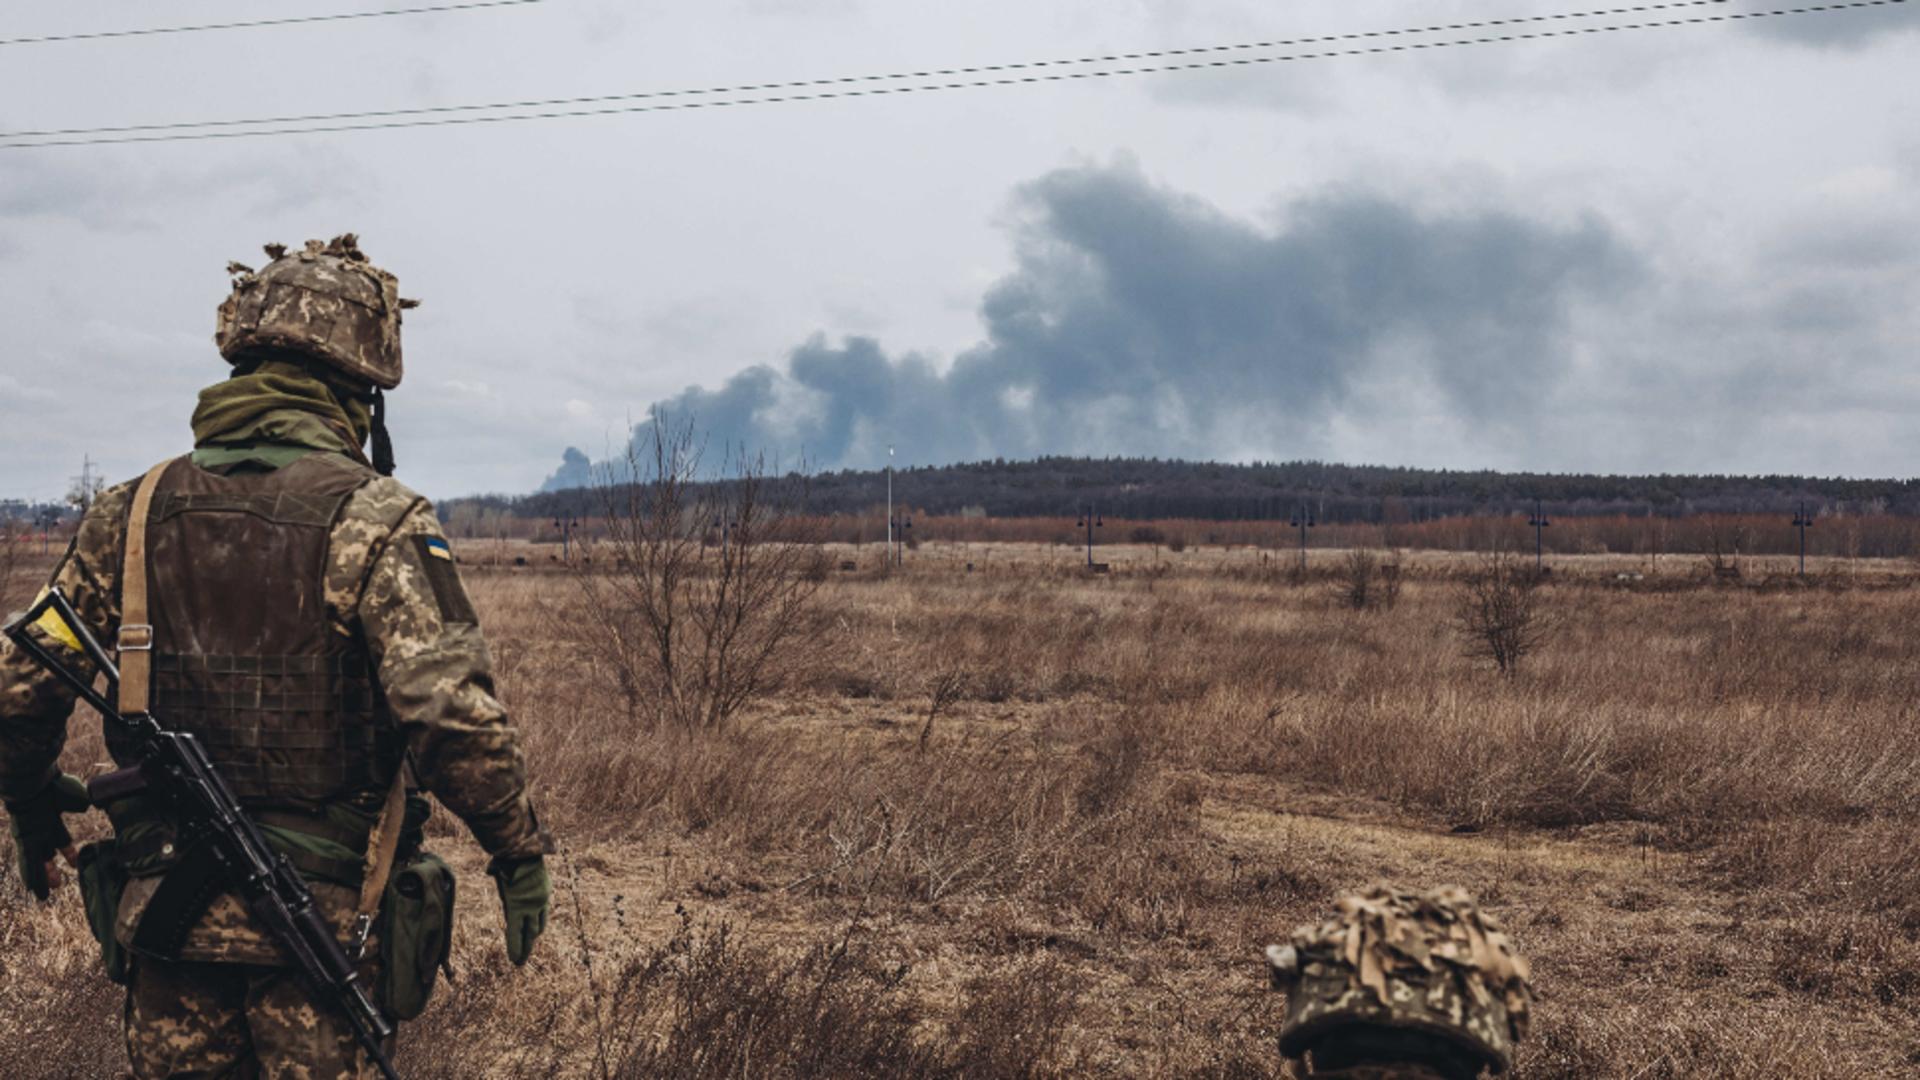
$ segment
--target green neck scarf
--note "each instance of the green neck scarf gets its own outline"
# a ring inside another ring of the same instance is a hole
[[[264,359],[247,372],[203,390],[191,421],[196,447],[203,448],[267,444],[346,453],[358,457],[372,426],[370,406],[352,393],[335,388],[298,362]]]

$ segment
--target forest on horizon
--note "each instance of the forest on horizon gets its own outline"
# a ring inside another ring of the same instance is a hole
[[[1303,509],[1324,523],[1389,523],[1530,512],[1538,501],[1547,513],[1562,516],[1586,516],[1796,513],[1920,516],[1920,480],[1825,478],[1792,476],[1664,475],[1631,476],[1420,469],[1302,461],[1240,464],[1145,458],[1046,457],[1028,461],[997,460],[897,469],[892,480],[895,505],[931,515],[1012,518],[1073,516],[1090,507],[1100,514],[1132,520],[1286,521]],[[865,514],[887,503],[886,470],[840,470],[783,479],[803,489],[807,512],[828,516]],[[586,487],[519,496],[485,495],[444,501],[443,514],[465,507],[528,517],[590,516],[601,512],[602,492]]]

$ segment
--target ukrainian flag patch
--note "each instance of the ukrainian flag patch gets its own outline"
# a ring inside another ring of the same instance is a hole
[[[477,625],[477,617],[460,580],[448,541],[440,537],[415,535],[414,539],[424,572],[442,617],[448,624],[461,623]]]

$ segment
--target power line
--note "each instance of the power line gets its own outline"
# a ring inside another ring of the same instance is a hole
[[[30,45],[201,32],[259,28],[388,17],[463,11],[544,3],[546,0],[479,0],[474,2],[348,13],[329,14],[155,28],[141,28],[6,39],[0,39],[0,46]]]
[[[1402,53],[1623,32],[1677,28],[1908,4],[1909,0],[1854,0],[1847,2],[1754,12],[1741,12],[1663,21],[1629,23],[1441,41],[1405,43],[1326,52],[1211,60],[1167,65],[1054,73],[942,83],[917,83],[761,97],[720,99],[498,115],[440,117],[371,123],[289,128],[265,128],[237,131],[205,131],[30,142],[0,142],[0,150],[46,147],[197,141],[515,122],[777,104],[1061,82],[1240,67],[1276,63]]]
[[[1666,2],[1598,10],[1254,42],[952,68],[601,95],[444,106],[294,115],[256,118],[0,132],[0,139],[44,138],[212,128],[368,120],[398,117],[596,104],[623,101],[779,91],[839,85],[992,74],[1067,66],[1083,66],[1195,55],[1432,34],[1723,5],[1732,0],[1677,0]]]

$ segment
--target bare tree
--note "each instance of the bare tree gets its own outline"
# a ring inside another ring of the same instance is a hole
[[[1490,659],[1503,675],[1513,676],[1523,658],[1535,651],[1550,635],[1552,624],[1545,611],[1539,586],[1541,579],[1530,564],[1509,551],[1499,550],[1482,558],[1479,565],[1462,581],[1451,626],[1465,641],[1468,655]]]
[[[595,486],[605,514],[606,534],[571,571],[588,618],[587,650],[616,685],[632,719],[649,727],[717,728],[757,697],[777,691],[808,666],[826,642],[814,625],[812,601],[825,575],[815,524],[803,515],[806,483],[797,474],[775,477],[762,456],[742,453],[728,458],[718,476],[701,477],[702,447],[690,422],[673,422],[657,413],[620,464],[602,469]]]

